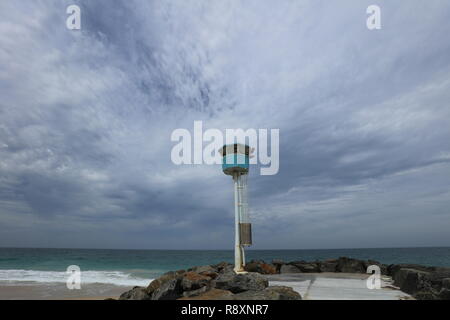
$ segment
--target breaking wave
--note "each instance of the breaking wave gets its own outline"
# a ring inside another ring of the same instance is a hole
[[[120,271],[81,271],[81,284],[91,284],[95,283],[110,284],[121,286],[147,286],[153,279],[146,279],[134,276],[128,273]],[[69,276],[67,272],[53,271],[20,270],[13,269],[15,270],[0,270],[0,281],[13,282],[27,282],[50,283],[66,283]]]

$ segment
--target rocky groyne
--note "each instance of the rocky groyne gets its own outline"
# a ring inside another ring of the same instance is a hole
[[[228,263],[222,263],[215,265],[211,265],[196,267],[186,270],[181,270],[168,272],[151,282],[148,287],[136,287],[131,290],[124,293],[120,296],[119,300],[174,300],[178,299],[183,300],[301,300],[301,296],[290,287],[280,286],[269,286],[268,281],[264,276],[256,272],[249,272],[246,274],[236,274],[233,270],[233,266]]]
[[[195,267],[185,270],[172,271],[165,274],[151,282],[148,287],[136,287],[120,296],[120,300],[170,300],[181,299],[186,300],[190,299],[201,300],[301,300],[301,296],[291,288],[286,286],[269,286],[268,281],[264,275],[294,273],[322,273],[326,272],[343,273],[367,273],[368,266],[375,265],[379,266],[382,275],[392,277],[394,285],[402,291],[411,295],[416,299],[443,300],[450,300],[450,267],[434,267],[411,264],[398,264],[386,265],[373,260],[361,260],[344,257],[320,261],[298,261],[286,262],[279,260],[268,262],[257,260],[250,261],[246,266],[247,274],[235,274],[232,265],[224,262],[220,264]]]

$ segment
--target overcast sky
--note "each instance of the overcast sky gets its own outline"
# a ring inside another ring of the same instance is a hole
[[[1,0],[0,5],[0,246],[28,247],[140,248],[175,249],[232,249],[234,239],[233,180],[221,172],[220,165],[174,165],[170,159],[172,131],[180,127],[192,131],[194,120],[201,120],[206,128],[280,128],[280,170],[276,176],[260,176],[258,166],[252,167],[249,183],[255,249],[275,249],[430,246],[450,246],[450,1],[410,1],[343,1],[113,1]],[[366,8],[373,3],[381,6],[382,30],[369,31],[366,26]],[[75,3],[81,7],[81,31],[66,29],[66,6]]]

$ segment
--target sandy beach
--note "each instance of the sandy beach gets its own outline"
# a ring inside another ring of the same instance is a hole
[[[124,292],[131,289],[133,287],[119,286],[108,284],[90,284],[82,285],[81,289],[77,290],[69,290],[64,283],[48,283],[24,282],[16,283],[0,282],[0,300],[101,300],[109,298],[113,298],[116,299]]]

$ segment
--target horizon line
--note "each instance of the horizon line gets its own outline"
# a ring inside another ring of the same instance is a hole
[[[46,249],[69,250],[114,250],[147,251],[233,251],[233,248],[227,249],[166,249],[144,248],[91,248],[69,247],[22,247],[0,246],[0,249]],[[271,249],[248,249],[248,251],[299,251],[322,250],[348,250],[381,249],[405,249],[438,248],[450,248],[450,246],[415,246],[401,247],[395,246],[393,247],[356,247],[352,248],[348,247],[342,248],[313,248],[285,249],[281,248]]]

